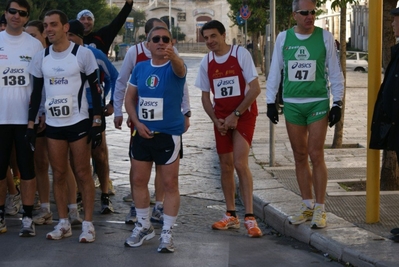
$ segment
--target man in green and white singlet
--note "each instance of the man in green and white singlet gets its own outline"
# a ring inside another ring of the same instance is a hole
[[[327,124],[331,127],[341,120],[342,99],[344,94],[344,79],[335,45],[334,38],[331,33],[318,27],[314,26],[316,9],[316,0],[292,0],[293,16],[297,25],[290,29],[280,33],[277,37],[266,88],[267,115],[274,124],[278,123],[278,112],[275,104],[281,77],[281,70],[283,70],[283,89],[284,111],[286,126],[294,156],[297,180],[302,198],[302,205],[298,212],[288,218],[291,224],[300,224],[311,220],[310,227],[315,229],[326,227],[326,215],[324,206],[327,182],[327,170],[324,158],[324,143],[327,131]],[[312,165],[311,171],[308,158],[310,157]],[[314,190],[316,199],[313,199],[312,186]],[[330,110],[330,94],[333,102]]]

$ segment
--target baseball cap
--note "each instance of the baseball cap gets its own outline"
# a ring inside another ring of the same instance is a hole
[[[84,27],[82,23],[78,20],[71,20],[68,22],[70,27],[68,32],[72,33],[79,37],[83,39],[84,33]]]
[[[5,15],[3,14],[0,19],[0,24],[7,24],[7,22],[5,18]]]
[[[93,14],[90,10],[86,9],[81,11],[80,11],[77,16],[77,20],[81,20],[79,19],[83,16],[87,16],[90,17],[94,20],[95,19]]]
[[[399,16],[399,7],[397,8],[396,8],[390,11],[391,15],[395,16]]]

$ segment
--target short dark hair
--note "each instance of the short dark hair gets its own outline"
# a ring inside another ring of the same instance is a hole
[[[217,30],[221,35],[225,33],[226,31],[225,27],[224,26],[220,21],[216,20],[212,20],[204,24],[200,31],[200,32],[203,37],[203,32],[204,30],[213,29],[217,29]]]
[[[26,27],[30,26],[32,27],[36,27],[39,31],[41,33],[45,32],[44,31],[44,26],[42,21],[38,20],[31,20],[33,21],[29,21],[26,25]]]
[[[55,15],[53,14],[58,14],[60,18],[60,20],[63,26],[64,25],[68,23],[68,18],[66,14],[60,10],[53,9],[55,10],[51,10],[45,13],[45,17],[48,16]]]
[[[28,13],[28,17],[29,16],[31,8],[29,2],[26,0],[9,0],[6,5],[6,10],[5,8],[6,12],[10,7],[11,3],[15,2],[16,3],[20,6],[26,8]]]
[[[168,31],[169,36],[171,39],[171,34],[169,30],[166,27],[162,26],[157,26],[153,28],[152,28],[149,33],[147,39],[147,41],[150,41],[152,36],[152,33],[157,30],[163,29],[167,31]]]
[[[148,20],[147,21],[145,24],[145,33],[148,34],[154,26],[154,22],[165,23],[163,20],[156,18],[152,18]]]

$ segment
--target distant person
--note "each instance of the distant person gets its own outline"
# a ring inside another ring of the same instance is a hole
[[[248,159],[258,113],[256,99],[260,92],[258,74],[250,54],[247,49],[234,45],[227,45],[226,40],[226,31],[224,25],[215,19],[204,24],[200,31],[210,52],[202,59],[195,86],[202,90],[202,104],[205,111],[213,123],[216,143],[216,148],[220,163],[222,188],[226,204],[226,212],[221,220],[213,223],[212,228],[218,230],[236,229],[240,228],[240,222],[236,212],[235,201],[235,189],[234,170],[238,174],[240,190],[244,202],[245,210],[244,223],[249,237],[261,237],[262,233],[258,226],[253,211],[253,180],[251,171],[248,164]],[[211,98],[211,92],[213,96],[213,102]]]
[[[106,55],[108,56],[109,49],[119,31],[125,23],[127,18],[132,10],[133,4],[133,0],[126,0],[125,4],[121,10],[111,23],[103,27],[96,31],[93,31],[95,18],[93,13],[89,10],[86,9],[79,12],[76,19],[80,21],[84,26],[84,43],[94,47],[102,51]]]
[[[114,47],[115,57],[115,61],[118,61],[119,50],[119,48],[120,50],[119,45],[116,44]]]
[[[398,163],[399,165],[399,128],[398,124],[399,120],[399,107],[397,100],[399,97],[399,82],[397,78],[399,70],[399,44],[395,44],[391,49],[391,59],[385,71],[383,81],[381,85],[375,105],[372,119],[370,143],[369,145],[370,149],[382,149],[396,152]],[[393,18],[392,25],[395,37],[399,38],[399,7],[390,11]],[[391,239],[395,242],[399,242],[399,228],[395,228],[390,231],[394,235]]]
[[[328,125],[331,127],[340,121],[341,117],[342,101],[344,94],[344,79],[337,55],[333,37],[331,33],[318,27],[314,26],[316,10],[316,0],[292,0],[292,15],[297,25],[279,34],[276,41],[266,87],[267,116],[273,124],[277,124],[279,120],[276,104],[276,96],[279,90],[281,76],[283,81],[283,90],[284,112],[287,130],[294,157],[297,181],[301,192],[302,202],[298,212],[288,218],[289,223],[297,225],[311,220],[310,227],[315,229],[327,227],[327,219],[325,209],[325,200],[327,181],[327,170],[324,158],[324,145]],[[333,96],[333,104],[330,110],[330,96],[331,92]],[[315,193],[316,201],[313,200],[312,187]],[[312,171],[309,162],[309,156],[311,161]],[[284,70],[282,77],[280,70]]]

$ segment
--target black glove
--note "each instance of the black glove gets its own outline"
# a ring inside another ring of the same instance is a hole
[[[271,104],[267,104],[267,116],[271,121],[272,123],[277,124],[279,120],[277,108],[275,103]]]
[[[94,149],[99,146],[101,145],[102,141],[102,127],[100,126],[92,126],[89,133],[88,137],[87,142],[88,143],[92,142],[92,149]]]
[[[27,128],[25,136],[25,140],[28,148],[29,149],[32,151],[36,150],[35,149],[35,147],[36,133],[34,129]]]
[[[340,121],[341,117],[341,109],[343,109],[339,106],[333,106],[330,111],[329,114],[328,121],[329,119],[329,127],[331,127],[333,126]]]

